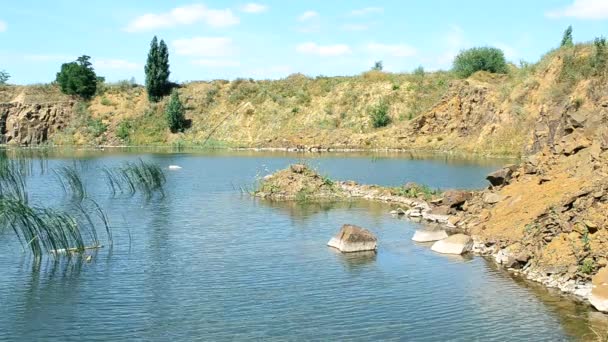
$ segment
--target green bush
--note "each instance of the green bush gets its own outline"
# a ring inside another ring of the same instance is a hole
[[[129,138],[131,127],[131,123],[128,121],[123,121],[118,124],[116,131],[116,136],[123,140],[127,140]]]
[[[381,101],[380,103],[374,106],[369,109],[369,114],[372,121],[373,128],[378,128],[387,126],[391,121],[389,114],[388,116],[389,106],[385,101]]]
[[[493,73],[507,73],[508,69],[504,55],[501,49],[490,47],[478,47],[461,51],[456,57],[453,63],[453,70],[459,77],[466,78],[478,71],[485,71]]]
[[[88,126],[88,130],[94,137],[98,137],[107,131],[107,125],[103,123],[101,119],[91,119],[89,122]]]
[[[172,133],[181,132],[185,130],[186,126],[185,113],[185,109],[179,97],[178,91],[174,90],[171,95],[171,97],[165,111],[165,114],[168,125]]]
[[[101,105],[106,106],[113,106],[113,102],[107,98],[108,97],[103,96],[100,101]]]
[[[61,66],[61,71],[56,76],[56,80],[60,87],[62,92],[69,95],[76,95],[86,99],[91,98],[96,92],[98,80],[91,63],[89,56],[83,55],[76,60],[75,62],[65,63]]]

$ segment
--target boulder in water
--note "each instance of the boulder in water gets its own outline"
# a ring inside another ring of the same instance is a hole
[[[412,238],[412,241],[419,242],[432,242],[444,239],[448,237],[447,233],[445,231],[441,230],[417,230]]]
[[[592,279],[592,289],[591,294],[589,298],[590,303],[599,311],[608,312],[608,268],[602,268]]]
[[[473,241],[471,237],[467,235],[463,234],[456,234],[448,237],[442,240],[435,242],[431,248],[433,251],[444,254],[453,254],[460,255],[470,251],[473,246]]]
[[[337,235],[331,238],[328,243],[328,246],[335,248],[344,253],[367,251],[375,251],[377,248],[377,239],[373,233],[363,228],[353,225],[345,224]]]

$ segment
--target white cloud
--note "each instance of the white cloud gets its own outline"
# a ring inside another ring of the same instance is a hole
[[[299,53],[316,55],[324,57],[332,57],[344,55],[349,54],[352,52],[351,48],[347,45],[343,44],[329,45],[319,45],[312,42],[308,42],[297,45],[296,50]]]
[[[120,59],[100,59],[93,61],[93,66],[97,69],[106,70],[110,69],[117,70],[133,70],[138,69],[141,67],[139,64]]]
[[[593,19],[597,20],[602,19],[608,19],[608,1],[604,0],[575,0],[572,4],[563,8],[550,11],[545,14],[551,18],[572,17],[578,19]]]
[[[199,60],[194,60],[193,59],[192,64],[200,66],[209,67],[238,67],[241,65],[239,61],[232,60],[228,60],[206,59],[197,59]]]
[[[0,32],[4,32],[6,31],[8,26],[6,22],[1,20],[0,21]]]
[[[268,10],[268,6],[262,4],[254,3],[249,3],[240,7],[241,12],[251,13],[255,13],[253,14],[265,12]]]
[[[192,37],[194,38],[183,39],[179,39],[172,42],[173,47],[178,55],[209,57],[223,57],[233,55],[237,50],[233,43],[232,39],[227,37]]]
[[[298,17],[298,21],[303,22],[320,19],[320,17],[319,13],[309,10],[310,11],[306,11],[303,13]]]
[[[342,30],[349,31],[364,31],[369,29],[369,27],[368,25],[358,24],[346,24],[342,26]]]
[[[210,9],[203,5],[199,4],[195,4],[174,8],[169,12],[157,14],[145,14],[136,18],[127,25],[124,31],[131,32],[135,32],[174,27],[180,25],[190,25],[200,21],[212,27],[223,27],[235,25],[239,23],[239,18],[234,15],[230,9],[219,10],[217,9]]]
[[[367,49],[371,52],[375,54],[385,55],[393,57],[409,57],[417,55],[417,50],[409,45],[403,44],[395,44],[391,45],[387,44],[371,43],[367,45]]]
[[[356,16],[361,16],[369,14],[378,13],[383,13],[384,9],[380,7],[367,7],[365,8],[352,10],[349,15]]]

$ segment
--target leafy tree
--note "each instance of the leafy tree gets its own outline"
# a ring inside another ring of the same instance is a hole
[[[376,71],[382,71],[383,69],[383,62],[381,61],[376,61],[374,64],[374,65],[371,70]]]
[[[571,25],[564,31],[560,47],[570,47],[574,45],[573,42],[573,38],[572,34],[573,30]]]
[[[89,56],[83,55],[73,62],[62,64],[60,72],[56,74],[56,80],[60,87],[63,93],[70,95],[76,95],[86,99],[91,98],[96,92],[98,80],[91,63]]]
[[[171,95],[170,100],[165,110],[165,113],[168,125],[172,133],[183,132],[186,127],[185,113],[185,109],[179,97],[178,91],[174,90]]]
[[[478,47],[461,51],[456,57],[453,63],[453,71],[459,76],[465,78],[478,71],[485,71],[493,73],[507,73],[508,69],[504,55],[501,49],[490,47]]]
[[[167,46],[162,39],[159,44],[156,36],[152,39],[145,67],[145,72],[146,78],[145,83],[149,99],[154,102],[158,102],[162,97],[168,93],[170,86],[168,79],[170,74],[169,67],[169,55]]]
[[[0,70],[0,85],[5,85],[10,77],[10,74],[8,73],[4,70]]]

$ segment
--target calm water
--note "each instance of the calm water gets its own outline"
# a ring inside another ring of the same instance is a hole
[[[428,247],[409,241],[417,224],[386,215],[390,208],[382,204],[363,202],[317,205],[258,201],[240,193],[237,187],[252,185],[256,177],[284,167],[299,159],[297,155],[249,153],[182,154],[162,153],[119,154],[107,153],[79,153],[89,192],[107,212],[113,228],[115,244],[94,254],[92,262],[51,263],[49,259],[38,265],[21,253],[10,232],[0,232],[0,340],[186,341],[195,340],[412,340],[420,341],[469,340],[497,341],[514,340],[554,341],[594,338],[589,326],[605,330],[604,316],[538,287],[517,280],[480,258],[447,257],[431,252]],[[406,155],[323,155],[306,160],[330,177],[390,185],[413,181],[444,188],[484,187],[483,176],[507,161],[472,161],[441,157],[419,159]],[[99,168],[142,157],[164,166],[179,164],[184,169],[168,172],[167,196],[147,202],[139,198],[109,198]],[[355,223],[370,229],[379,237],[379,249],[376,255],[342,255],[324,245],[343,223]],[[66,201],[52,171],[29,180],[32,202],[61,207]],[[53,154],[47,164],[50,169],[72,162],[69,157]]]

